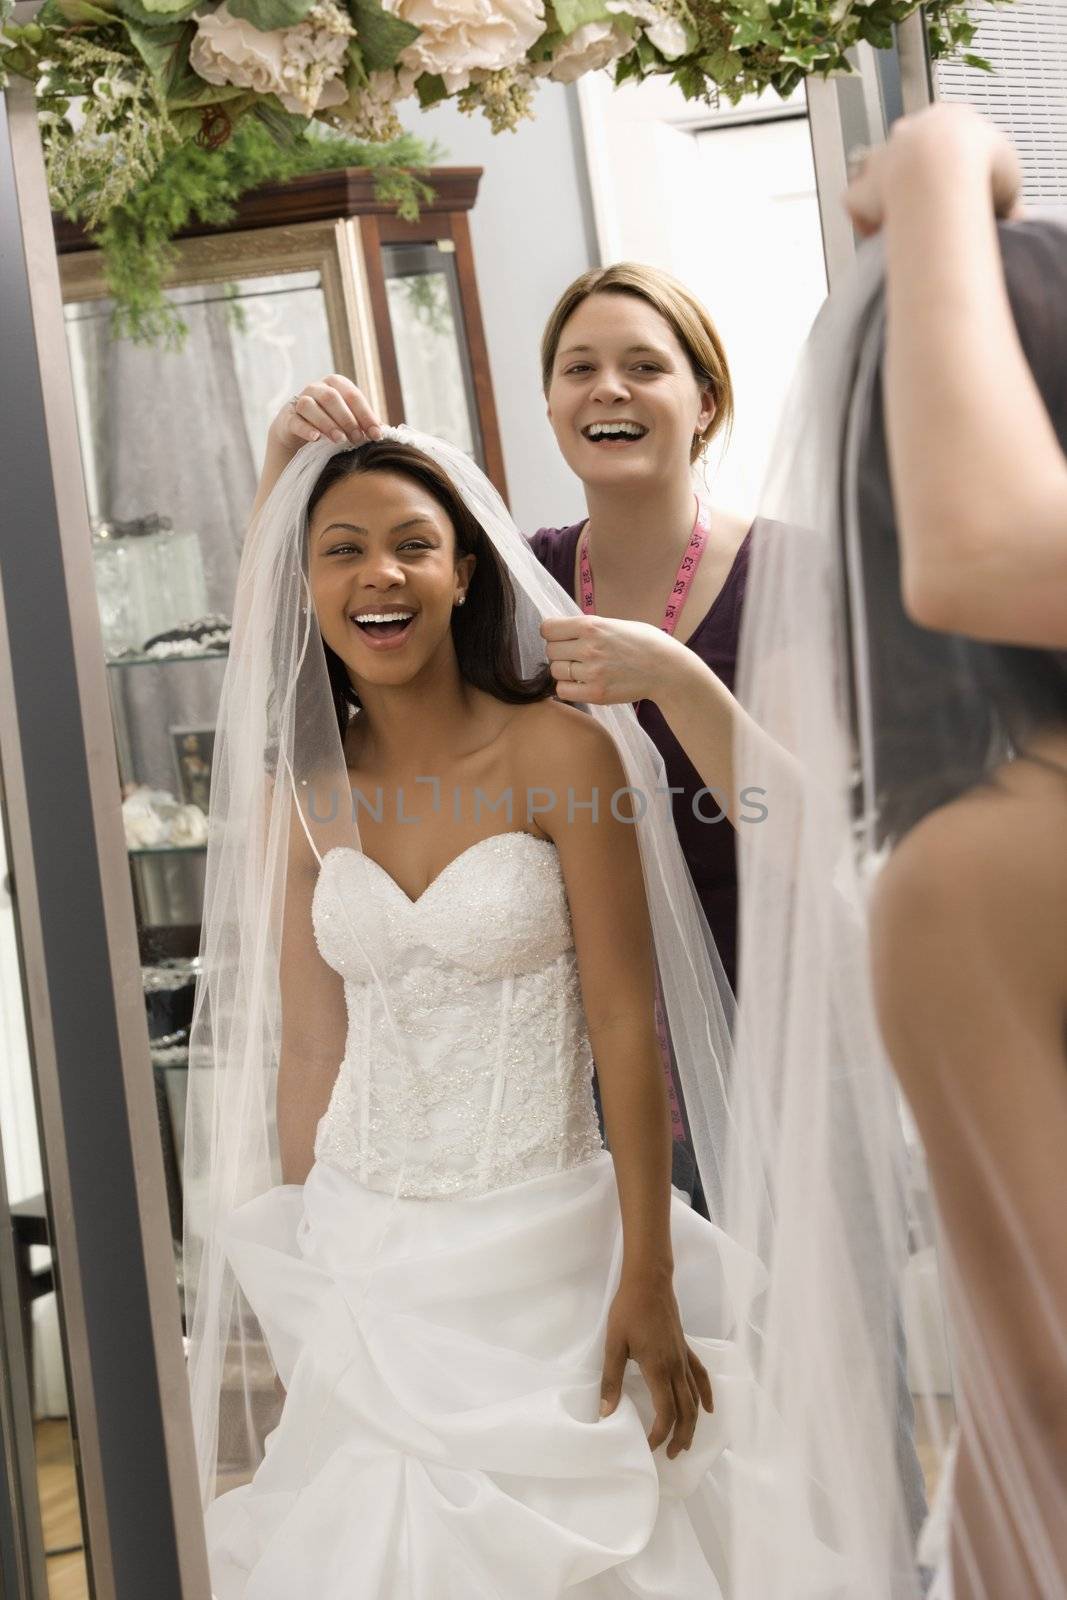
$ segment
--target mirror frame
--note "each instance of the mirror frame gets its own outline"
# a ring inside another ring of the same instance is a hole
[[[191,1413],[143,996],[129,978],[137,969],[136,927],[121,815],[116,804],[117,770],[53,227],[35,101],[30,85],[15,77],[0,95],[0,318],[4,331],[5,383],[0,386],[0,467],[6,494],[0,609],[0,744],[12,878],[24,967],[26,1004],[83,1505],[85,1538],[94,1600],[137,1594],[160,1600],[204,1600],[210,1591]],[[15,17],[28,22],[36,6],[24,5]]]
[[[301,223],[180,239],[176,259],[166,278],[168,288],[316,270],[320,273],[331,345],[337,370],[351,372],[374,405],[384,410],[384,387],[362,242],[356,218]],[[64,304],[108,298],[102,253],[93,249],[59,255],[60,279]]]

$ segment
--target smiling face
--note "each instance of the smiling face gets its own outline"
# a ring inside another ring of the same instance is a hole
[[[588,295],[566,321],[560,333],[548,394],[548,415],[564,459],[585,484],[601,486],[665,481],[689,470],[694,437],[708,426],[716,411],[710,388],[699,383],[683,345],[665,318],[650,303],[630,293],[605,292]]]
[[[457,556],[455,532],[448,514],[428,490],[401,472],[380,471],[348,473],[322,494],[311,515],[309,531],[309,581],[322,639],[344,663],[357,692],[362,684],[408,684],[445,651],[455,653],[451,633],[452,608],[467,589],[476,559],[473,555]]]

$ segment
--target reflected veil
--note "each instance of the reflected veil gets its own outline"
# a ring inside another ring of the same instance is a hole
[[[784,419],[762,513],[783,523],[755,552],[743,629],[739,695],[752,721],[742,726],[736,760],[745,780],[767,788],[768,822],[741,836],[741,993],[735,1126],[725,1225],[739,1242],[761,1251],[770,1277],[753,1304],[752,1362],[803,1456],[811,1510],[822,1535],[847,1563],[842,1600],[919,1600],[935,1577],[938,1600],[952,1595],[945,1513],[952,1472],[946,1390],[953,1386],[968,1437],[967,1396],[979,1405],[984,1527],[956,1529],[962,1550],[979,1537],[1014,1578],[1010,1593],[1063,1597],[1067,1588],[1054,1546],[1067,1515],[1063,1472],[1045,1431],[1031,1423],[1012,1369],[958,1287],[927,1184],[924,1158],[881,1042],[870,973],[868,910],[871,889],[890,850],[929,812],[979,784],[1038,729],[1067,719],[1067,665],[1049,652],[989,646],[919,628],[904,615],[881,403],[885,319],[881,244],[865,246],[851,281],[827,305],[814,328]],[[1067,256],[1061,227],[1036,221],[1000,230],[1007,280],[1020,337],[1064,448],[1067,441],[1063,388]],[[756,1546],[741,1530],[734,1556],[739,1595],[790,1600],[795,1530],[783,1528],[776,1548]],[[916,1503],[904,1465],[911,1420],[905,1358],[923,1429],[942,1469],[939,1511],[916,1555]],[[1039,1264],[1020,1235],[1019,1264],[1037,1301],[1052,1308]],[[1008,1591],[973,1567],[960,1591],[978,1600],[1002,1600]],[[1041,1336],[1061,1375],[1067,1368],[1067,1341],[1051,1312]],[[962,1098],[950,1108],[983,1161],[985,1135]],[[946,1382],[944,1332],[935,1273],[948,1308],[949,1360],[959,1386]],[[1012,1195],[996,1201],[1012,1226]]]

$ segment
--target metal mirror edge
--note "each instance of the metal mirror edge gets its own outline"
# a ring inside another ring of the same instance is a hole
[[[138,969],[132,901],[118,806],[114,750],[49,201],[32,93],[17,80],[7,89],[0,125],[0,315],[5,331],[5,384],[0,395],[0,472],[5,483],[0,699],[10,711],[0,731],[9,805],[13,868],[23,936],[46,1156],[53,1194],[56,1252],[68,1336],[73,1405],[81,1443],[88,1529],[96,1600],[205,1600],[210,1595],[164,1183],[141,997],[128,976]]]

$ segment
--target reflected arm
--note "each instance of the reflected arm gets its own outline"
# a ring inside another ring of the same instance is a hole
[[[905,602],[912,617],[922,625],[991,640],[1056,648],[1067,647],[1067,465],[1015,330],[1003,273],[993,205],[993,168],[999,149],[977,120],[937,110],[891,140],[885,192],[885,228],[888,264],[887,424],[901,543]]]
[[[345,1049],[347,1018],[342,977],[322,958],[315,939],[311,914],[318,864],[294,809],[291,822],[282,931],[280,973],[282,1019],[277,1094],[277,1124],[283,1183],[302,1184],[314,1163],[314,1143],[317,1126],[326,1109]]]
[[[565,816],[556,804],[545,825],[559,852],[571,916],[585,1019],[597,1070],[620,1207],[623,1248],[620,1279],[606,1321],[600,1415],[611,1415],[621,1400],[627,1360],[637,1361],[652,1398],[654,1418],[647,1442],[653,1451],[665,1442],[671,1459],[692,1443],[699,1409],[714,1409],[709,1375],[686,1343],[674,1291],[670,1209],[671,1133],[665,1075],[655,1024],[655,952],[644,875],[623,764],[611,736],[602,726],[570,708],[548,705],[539,732],[531,728],[537,771],[547,776],[550,793],[569,795]],[[600,800],[597,813],[571,806],[573,791]],[[614,797],[624,800],[616,815]]]
[[[335,443],[357,444],[368,438],[381,437],[381,427],[366,397],[347,377],[335,373],[305,387],[298,398],[298,408],[289,402],[282,406],[270,425],[263,466],[251,515],[254,520],[288,463],[303,445],[323,437],[332,438]]]
[[[547,705],[540,729],[527,746],[532,781],[560,797],[573,794],[584,800],[597,791],[598,814],[575,807],[572,821],[558,803],[542,824],[558,849],[569,902],[584,1009],[601,1092],[606,1129],[615,1164],[623,1223],[624,1273],[671,1278],[672,1263],[669,1221],[671,1154],[670,1114],[661,1054],[655,1024],[654,953],[640,857],[634,825],[614,819],[610,797],[626,786],[627,779],[611,736],[592,719],[570,707]]]

